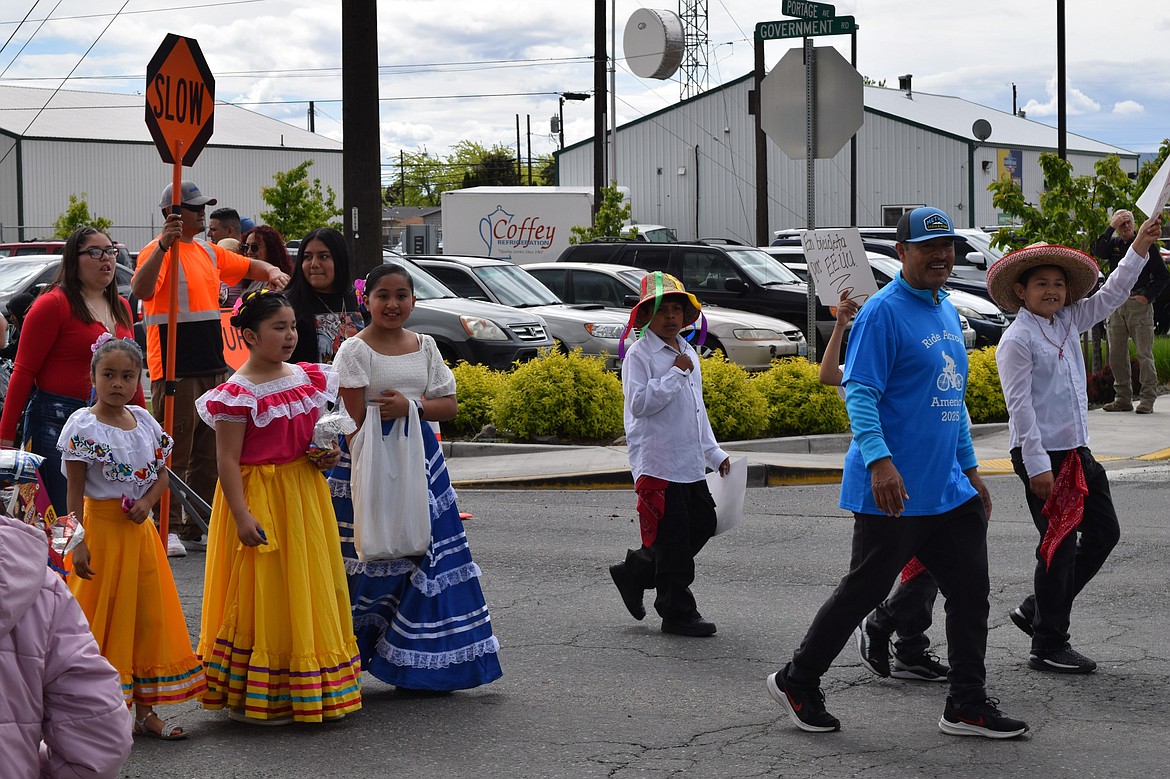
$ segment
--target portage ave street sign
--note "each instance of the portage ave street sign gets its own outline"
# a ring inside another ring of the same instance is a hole
[[[177,141],[182,141],[182,165],[192,166],[213,132],[214,94],[214,79],[196,40],[169,33],[148,64],[146,75],[146,122],[164,163],[175,164],[174,149]]]
[[[781,14],[785,16],[807,19],[832,19],[835,15],[835,9],[832,5],[804,0],[783,0]]]
[[[773,21],[761,22],[756,25],[755,37],[759,40],[770,40],[792,38],[812,37],[853,33],[856,28],[855,18],[851,15],[826,19],[785,19]]]

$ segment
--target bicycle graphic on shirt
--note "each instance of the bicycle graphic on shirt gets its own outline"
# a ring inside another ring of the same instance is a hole
[[[943,371],[937,378],[936,385],[940,391],[947,391],[951,389],[958,390],[962,390],[963,386],[963,376],[957,372],[955,361],[950,355],[943,353],[944,367]]]

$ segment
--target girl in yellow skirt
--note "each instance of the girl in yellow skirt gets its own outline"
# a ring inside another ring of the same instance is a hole
[[[62,470],[68,481],[67,506],[85,527],[85,539],[73,550],[73,575],[69,584],[89,623],[102,653],[120,673],[124,698],[135,705],[135,733],[167,740],[186,738],[185,730],[158,717],[153,706],[195,699],[207,689],[202,665],[194,654],[164,546],[149,514],[169,484],[164,463],[173,443],[145,408],[126,405],[137,391],[144,361],[136,343],[104,335],[95,343],[90,373],[96,396],[95,403],[72,414],[63,428],[57,445],[62,453]]]
[[[321,471],[330,469],[341,456],[337,445],[315,462],[306,457],[320,410],[337,399],[338,377],[330,366],[307,363],[286,364],[297,342],[296,315],[284,295],[261,289],[242,296],[231,319],[249,350],[249,359],[230,380],[200,397],[195,404],[202,419],[216,430],[219,483],[215,493],[208,541],[201,636],[198,649],[209,679],[203,706],[211,710],[227,707],[231,718],[260,725],[337,719],[360,708],[360,660],[352,624],[346,577],[329,489]]]

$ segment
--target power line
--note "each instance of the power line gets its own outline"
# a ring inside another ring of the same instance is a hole
[[[165,12],[181,10],[199,9],[201,10],[216,7],[248,4],[269,1],[267,0],[227,0],[223,2],[196,3],[189,5],[176,6],[128,11],[124,13],[121,9],[113,14],[115,18],[120,15],[124,16]],[[82,15],[55,17],[53,21],[77,20],[95,18],[104,18],[112,15],[108,13],[95,13]],[[14,24],[17,22],[9,22],[0,21],[0,25]],[[46,21],[49,17],[47,15],[44,19],[32,21]]]
[[[0,73],[0,78],[4,75],[15,61],[17,60],[31,41],[35,38],[37,34],[48,20],[48,16],[46,16],[29,37],[22,45],[20,49]],[[49,11],[49,17],[61,5],[59,0],[50,13]]]
[[[35,0],[29,9],[24,18],[17,24],[12,33],[2,46],[0,46],[0,54],[4,51],[31,14],[40,0]]]

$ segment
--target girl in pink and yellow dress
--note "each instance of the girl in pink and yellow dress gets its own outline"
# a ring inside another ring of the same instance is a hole
[[[323,407],[336,400],[339,379],[331,367],[307,363],[286,364],[297,342],[295,314],[284,295],[261,289],[241,296],[231,322],[249,349],[249,360],[228,381],[196,400],[201,418],[216,430],[219,483],[215,494],[208,542],[201,635],[198,650],[206,669],[208,689],[202,704],[207,709],[227,708],[232,719],[259,724],[279,724],[337,719],[361,708],[360,661],[354,635],[337,525],[323,471],[332,467],[340,456],[337,447],[314,463],[307,456],[315,423]]]

